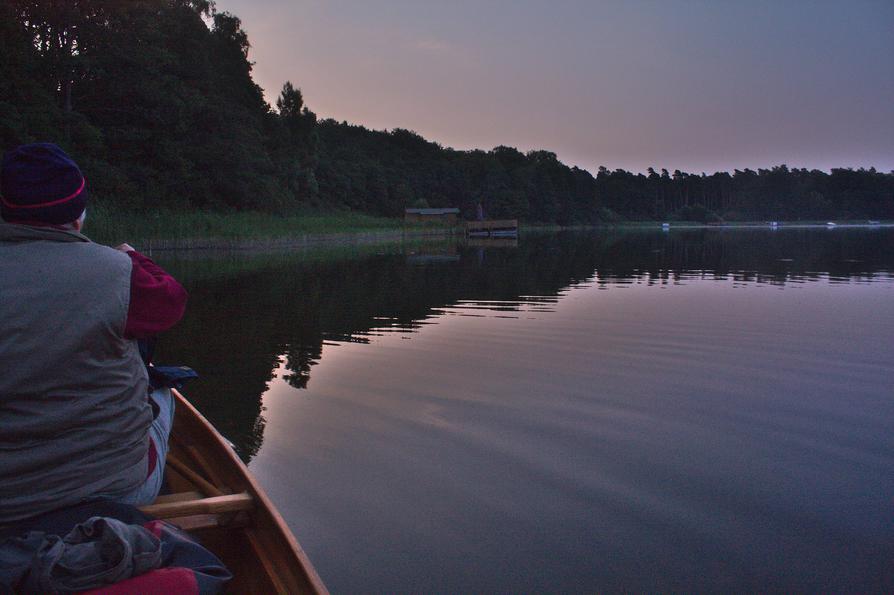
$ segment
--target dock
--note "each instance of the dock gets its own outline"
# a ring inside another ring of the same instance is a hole
[[[518,235],[518,219],[508,219],[506,220],[492,220],[470,221],[466,223],[466,235],[470,237],[513,237]]]

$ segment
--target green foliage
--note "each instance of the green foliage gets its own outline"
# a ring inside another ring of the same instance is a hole
[[[211,2],[199,0],[141,0],[133,2],[82,0],[76,3],[14,0],[0,9],[0,108],[0,137],[4,150],[23,142],[51,139],[70,151],[88,173],[92,193],[103,204],[126,208],[209,209],[252,209],[286,214],[315,194],[312,129],[316,117],[305,110],[297,127],[285,116],[273,114],[251,76],[248,39],[237,16],[215,12]],[[283,166],[283,155],[296,162],[291,169]]]
[[[321,195],[339,205],[387,216],[400,216],[404,208],[425,204],[434,207],[458,207],[466,219],[474,219],[479,202],[489,218],[517,218],[540,222],[591,223],[598,221],[594,179],[587,171],[568,167],[557,160],[555,154],[545,151],[534,151],[524,154],[510,147],[498,147],[490,151],[458,151],[443,148],[408,130],[376,131],[334,120],[318,122],[320,157],[317,172]]]
[[[651,167],[646,175],[601,168],[596,180],[596,190],[599,200],[628,220],[672,219],[703,222],[757,220],[856,219],[894,219],[894,173],[884,174],[871,169],[833,169],[830,174],[819,170],[793,169],[781,165],[770,169],[736,170],[732,175],[721,171],[710,176],[689,174],[678,170],[671,174],[664,169],[660,175]]]
[[[686,205],[675,212],[669,217],[672,219],[682,221],[707,222],[708,218],[708,210],[702,205]]]
[[[51,91],[52,83],[26,29],[19,22],[19,14],[14,3],[0,3],[0,145],[4,148],[44,139],[58,137],[62,130],[62,115],[55,102]]]
[[[403,229],[400,221],[369,216],[360,213],[305,211],[286,216],[250,211],[190,211],[162,209],[150,212],[142,211],[129,211],[100,204],[89,208],[84,232],[91,238],[102,243],[114,245],[123,241],[146,242],[152,240],[185,240],[208,239],[233,240],[255,240],[275,238],[298,238],[307,234],[330,234],[350,232],[397,231]]]

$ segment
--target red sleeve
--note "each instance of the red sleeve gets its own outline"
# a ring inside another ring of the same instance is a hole
[[[132,261],[130,304],[128,310],[125,328],[125,337],[132,339],[148,338],[168,329],[181,319],[184,313],[188,294],[179,283],[149,258],[135,251],[128,251],[128,255]]]

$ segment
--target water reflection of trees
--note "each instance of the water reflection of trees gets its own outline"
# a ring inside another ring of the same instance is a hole
[[[894,271],[894,245],[890,231],[810,230],[751,231],[697,230],[668,233],[569,233],[536,235],[524,238],[515,249],[486,250],[479,247],[444,248],[444,253],[458,254],[460,259],[408,258],[400,253],[310,260],[302,253],[205,261],[200,268],[191,262],[165,262],[186,284],[191,294],[187,318],[160,344],[159,359],[191,365],[203,375],[190,388],[190,396],[247,459],[260,448],[264,427],[261,398],[281,365],[285,368],[284,378],[293,388],[306,389],[325,341],[367,341],[367,335],[388,326],[412,333],[445,308],[472,301],[505,310],[532,306],[545,307],[569,286],[596,279],[602,288],[638,281],[651,284],[678,283],[694,278],[727,279],[749,282],[784,284],[826,278],[846,280],[867,279]]]

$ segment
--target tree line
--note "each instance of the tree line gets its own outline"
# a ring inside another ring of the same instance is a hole
[[[305,105],[301,91],[287,81],[273,107],[265,101],[262,89],[253,81],[248,38],[237,16],[217,10],[211,0],[8,0],[0,5],[0,149],[27,142],[54,140],[73,154],[88,175],[93,196],[110,205],[136,211],[157,209],[255,210],[285,214],[308,209],[353,210],[396,218],[407,207],[459,207],[467,218],[473,217],[480,203],[489,218],[512,217],[527,221],[568,225],[629,220],[679,219],[688,220],[894,219],[894,173],[840,168],[827,172],[786,167],[705,174],[650,169],[644,174],[600,167],[595,176],[586,170],[565,165],[549,150],[523,152],[503,145],[490,150],[457,151],[432,142],[409,130],[377,131],[335,120],[321,120]]]

